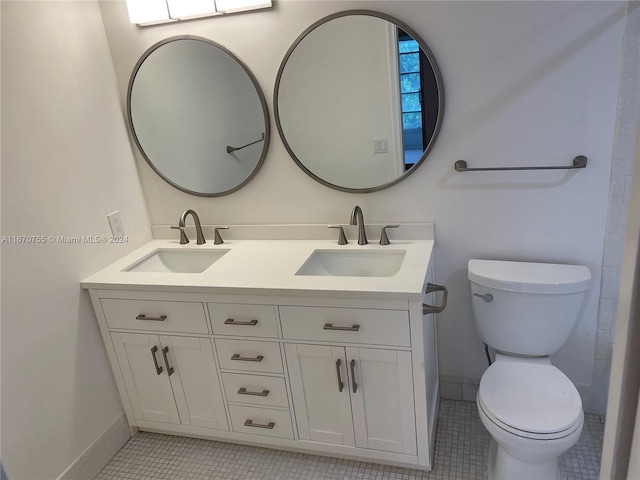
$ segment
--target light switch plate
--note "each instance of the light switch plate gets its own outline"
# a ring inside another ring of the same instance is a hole
[[[374,139],[374,153],[388,153],[388,139],[386,138],[378,138]]]

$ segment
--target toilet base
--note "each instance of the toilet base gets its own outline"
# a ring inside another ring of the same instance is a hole
[[[511,456],[508,452],[501,448],[494,438],[492,438],[489,449],[488,460],[488,480],[560,480],[560,472],[558,464],[558,458],[556,457],[549,461],[543,462],[530,463]]]

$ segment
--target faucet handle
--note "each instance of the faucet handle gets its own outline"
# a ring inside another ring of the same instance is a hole
[[[381,245],[389,245],[390,243],[386,230],[388,228],[399,228],[400,224],[395,224],[391,225],[386,225],[382,227],[380,240],[379,243]]]
[[[339,232],[338,245],[344,245],[348,244],[348,240],[347,239],[342,225],[328,225],[328,228],[335,228],[339,229]]]
[[[225,230],[229,229],[229,226],[222,226],[218,227],[214,227],[214,245],[219,245],[224,243],[224,242],[219,232],[219,230]]]
[[[189,240],[187,236],[185,231],[185,227],[179,226],[171,226],[171,229],[176,229],[180,231],[180,243],[181,245],[188,244]]]

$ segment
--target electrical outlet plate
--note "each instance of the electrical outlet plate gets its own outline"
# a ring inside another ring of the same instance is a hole
[[[113,237],[122,237],[125,235],[121,217],[119,211],[115,211],[107,216]]]

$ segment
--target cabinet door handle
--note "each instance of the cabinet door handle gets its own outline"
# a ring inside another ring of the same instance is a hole
[[[258,320],[254,319],[250,321],[239,321],[233,319],[233,318],[229,318],[225,320],[224,324],[227,325],[233,325],[250,326],[254,326],[258,324]]]
[[[350,331],[358,331],[360,326],[356,324],[355,324],[350,327],[339,326],[335,326],[331,323],[326,323],[323,327],[324,330],[329,330]]]
[[[237,391],[238,394],[243,395],[261,396],[264,397],[268,396],[269,392],[270,391],[266,389],[261,392],[248,391],[244,386]]]
[[[337,375],[338,387],[339,392],[343,392],[344,384],[341,378],[341,367],[340,369],[341,363],[341,359],[337,359],[336,362],[336,371]]]
[[[353,393],[357,393],[357,384],[355,380],[355,359],[352,359],[350,363],[351,375],[351,379],[352,383]]]
[[[163,357],[165,365],[166,365],[168,376],[170,376],[174,373],[174,369],[169,365],[169,362],[167,356],[169,349],[166,345],[162,350]]]
[[[440,313],[446,308],[448,292],[445,286],[437,285],[428,282],[425,292],[426,294],[438,291],[443,291],[442,305],[438,307],[426,304],[423,304],[423,315],[431,314],[436,313]]]
[[[260,362],[265,358],[261,355],[256,356],[255,358],[253,357],[242,357],[238,354],[233,354],[231,358],[233,360],[243,361],[256,362]]]
[[[156,371],[157,375],[159,375],[163,372],[163,368],[162,367],[158,365],[157,359],[155,354],[158,350],[158,347],[154,345],[151,349],[151,352]]]
[[[168,318],[167,315],[162,315],[155,317],[151,317],[147,316],[144,314],[140,314],[135,317],[138,320],[158,321],[164,321]]]
[[[270,422],[267,424],[263,424],[253,423],[253,420],[249,419],[248,419],[244,422],[244,426],[251,427],[267,429],[273,429],[275,426],[275,422]]]

